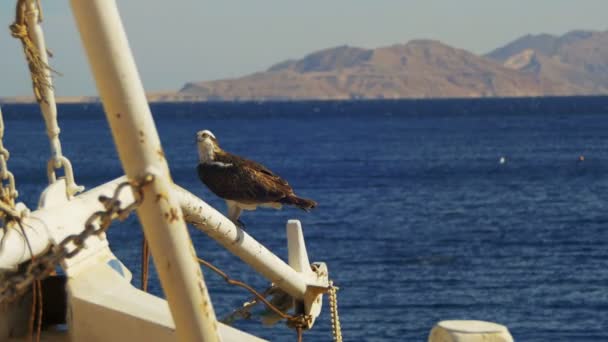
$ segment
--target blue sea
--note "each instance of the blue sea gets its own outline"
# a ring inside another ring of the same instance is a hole
[[[320,205],[310,213],[288,208],[280,211],[262,209],[242,215],[248,233],[286,260],[285,222],[291,218],[302,220],[310,260],[327,262],[332,280],[339,286],[340,315],[345,341],[425,341],[434,323],[444,319],[470,319],[494,321],[508,326],[516,341],[608,341],[608,97],[582,98],[323,102],[152,104],[152,109],[174,180],[223,212],[226,205],[201,184],[196,175],[197,155],[193,137],[197,130],[212,129],[224,150],[257,160],[288,180],[299,195],[316,200]],[[59,106],[63,153],[72,161],[77,182],[90,189],[122,174],[102,107],[98,104]],[[5,145],[11,152],[9,167],[15,174],[21,200],[33,209],[46,183],[45,166],[50,152],[38,107],[31,105],[2,105],[6,124]],[[191,228],[190,232],[199,255],[220,267],[233,277],[263,290],[269,283],[202,233]],[[113,251],[134,272],[134,285],[139,286],[141,229],[135,216],[124,223],[115,222],[108,233]],[[251,298],[243,289],[231,287],[210,271],[203,269],[217,314],[221,318]],[[282,324],[266,328],[255,320],[236,322],[236,327],[272,341],[295,341],[295,333]],[[329,310],[327,306],[312,331],[304,333],[304,341],[331,341]],[[151,292],[163,296],[157,279],[153,273]]]

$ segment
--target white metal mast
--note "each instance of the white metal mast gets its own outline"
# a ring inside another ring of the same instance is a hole
[[[155,178],[154,182],[143,189],[144,200],[137,210],[175,323],[177,335],[180,341],[219,341],[218,327],[214,312],[178,202],[171,190],[172,181],[157,131],[144,92],[119,14],[115,0],[71,0],[71,4],[88,58],[125,173],[129,179],[137,180],[151,173]]]

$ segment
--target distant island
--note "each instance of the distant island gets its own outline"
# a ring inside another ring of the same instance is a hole
[[[288,60],[271,66],[268,70],[254,73],[240,78],[186,83],[179,91],[151,93],[147,95],[150,101],[236,101],[393,99],[511,97],[587,95],[608,95],[608,31],[573,31],[561,36],[545,34],[524,36],[485,55],[481,56],[431,40],[415,40],[407,43],[372,49],[344,46],[335,47],[312,53],[298,60]],[[84,97],[80,98],[66,98],[64,102],[92,101],[97,98]],[[27,98],[3,98],[0,102],[27,102]]]

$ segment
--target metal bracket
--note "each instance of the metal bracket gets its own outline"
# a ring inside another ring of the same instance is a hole
[[[40,197],[38,204],[38,209],[41,209],[64,204],[70,201],[70,199],[67,193],[67,182],[65,177],[61,177],[50,184],[45,188]]]
[[[305,314],[311,317],[309,329],[313,326],[315,320],[321,313],[323,293],[325,293],[329,285],[328,276],[328,270],[325,263],[315,263],[311,265],[308,256],[304,239],[301,222],[298,220],[289,220],[287,223],[288,257],[288,263],[293,269],[302,275],[307,285],[307,289],[303,303],[303,309]],[[296,310],[302,306],[296,304]]]

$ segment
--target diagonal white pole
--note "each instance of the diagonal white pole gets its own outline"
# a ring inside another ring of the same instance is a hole
[[[150,173],[155,176],[154,182],[144,188],[144,201],[137,210],[174,320],[179,341],[219,341],[216,318],[195,254],[178,201],[171,190],[171,179],[158,134],[154,123],[118,11],[115,0],[71,0],[71,5],[104,107],[124,170],[128,178],[134,180]],[[139,244],[134,244],[133,248],[138,248]]]

